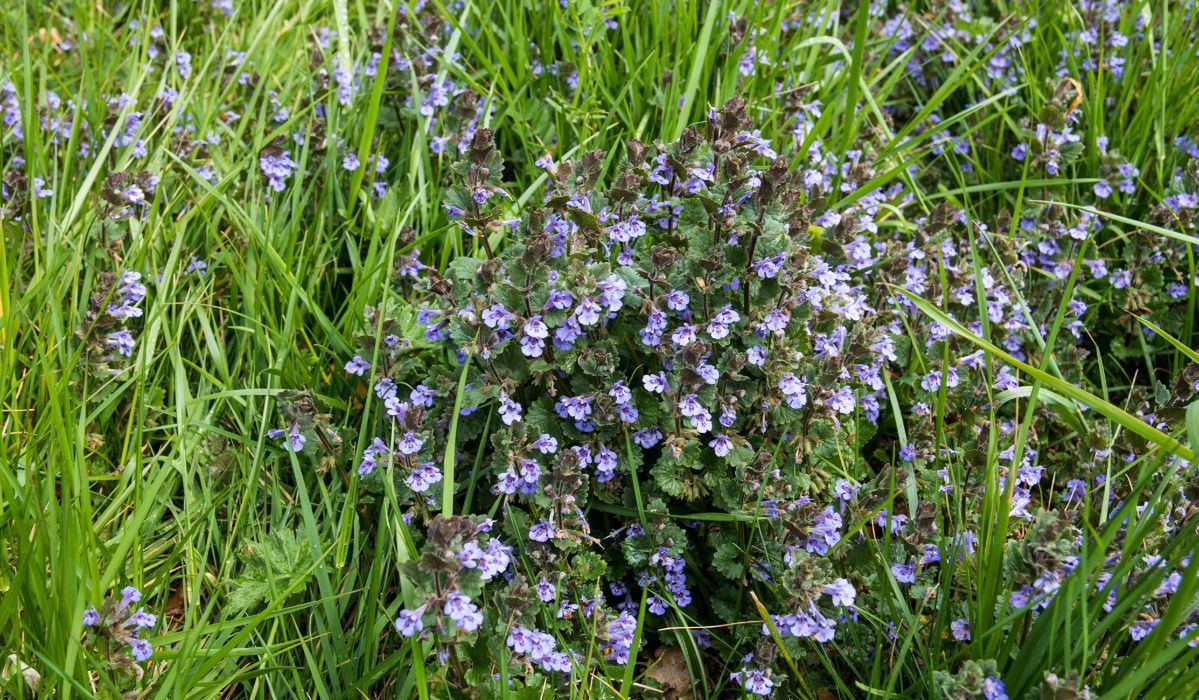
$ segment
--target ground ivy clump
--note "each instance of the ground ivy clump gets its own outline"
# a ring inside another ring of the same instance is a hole
[[[509,226],[512,233],[499,257],[455,259],[444,278],[428,270],[419,283],[426,339],[453,348],[465,386],[456,417],[452,371],[401,396],[394,388],[409,377],[368,375],[390,421],[364,454],[359,473],[373,474],[381,456],[400,468],[415,499],[441,478],[437,425],[451,421],[480,454],[479,501],[499,517],[496,533],[520,546],[523,578],[561,611],[586,605],[608,626],[636,608],[637,597],[654,616],[694,607],[685,556],[698,554],[714,563],[700,573],[739,581],[747,575],[785,578],[798,617],[788,629],[796,635],[830,640],[855,588],[819,557],[842,537],[842,520],[827,491],[835,479],[821,467],[840,445],[867,439],[878,416],[879,378],[896,344],[851,273],[843,247],[812,221],[805,191],[766,142],[751,133],[742,101],[712,111],[705,134],[691,129],[675,144],[653,149],[634,141],[610,190],[595,188],[603,153],[587,153],[578,163],[543,161],[553,184],[541,206],[516,222],[501,222],[493,200],[505,196],[497,177],[504,167],[487,130],[476,132],[446,205],[457,224],[474,233]],[[727,521],[762,522],[776,539],[769,551],[746,563],[729,531],[686,518],[687,511]],[[403,611],[396,626],[415,633],[438,606]],[[749,607],[747,602],[718,597],[713,602],[731,623]],[[553,623],[557,633],[576,637],[589,624],[587,615],[576,624]],[[372,362],[360,354],[348,362],[346,371],[367,376]],[[598,566],[606,573],[587,582],[577,572]],[[475,628],[474,609],[456,608]],[[462,568],[476,568],[472,557],[459,556]],[[625,663],[628,648],[609,657]],[[838,489],[855,489],[841,478]]]

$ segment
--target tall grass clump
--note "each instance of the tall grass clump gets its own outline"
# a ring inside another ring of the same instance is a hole
[[[14,697],[829,697],[1060,698],[1186,696],[1199,690],[1199,474],[1199,233],[1199,60],[1193,7],[1149,1],[874,3],[637,2],[144,1],[8,3],[0,11],[0,695]]]

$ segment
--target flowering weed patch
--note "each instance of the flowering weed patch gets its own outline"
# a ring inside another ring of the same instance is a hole
[[[237,0],[2,8],[0,279],[0,497],[2,686],[6,695],[422,697],[1157,697],[1199,689],[1199,474],[1199,234],[1199,97],[1192,8],[1133,2],[908,5],[817,3],[368,3]]]

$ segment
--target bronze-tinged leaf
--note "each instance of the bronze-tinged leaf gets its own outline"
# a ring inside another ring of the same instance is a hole
[[[1191,396],[1197,392],[1195,388],[1199,383],[1199,364],[1191,363],[1184,367],[1175,378],[1165,406],[1177,406],[1187,403]]]
[[[113,206],[124,206],[126,202],[123,192],[124,189],[131,180],[133,176],[129,173],[125,172],[111,172],[106,178],[101,187],[100,194],[101,199]]]
[[[598,219],[594,214],[573,208],[568,208],[568,214],[572,221],[583,229],[591,231],[598,231],[601,227]]]
[[[568,195],[559,195],[548,198],[543,204],[545,208],[553,210],[558,210],[565,206],[571,197]]]

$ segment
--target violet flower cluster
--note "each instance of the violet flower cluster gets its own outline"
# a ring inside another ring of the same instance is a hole
[[[88,633],[88,639],[98,639],[110,644],[126,646],[127,656],[120,654],[107,656],[115,667],[133,667],[135,662],[146,662],[154,652],[151,644],[141,636],[143,631],[154,627],[157,621],[156,616],[135,605],[143,598],[141,591],[131,586],[124,587],[119,598],[106,597],[99,610],[94,606],[88,607],[83,613],[82,622]]]

